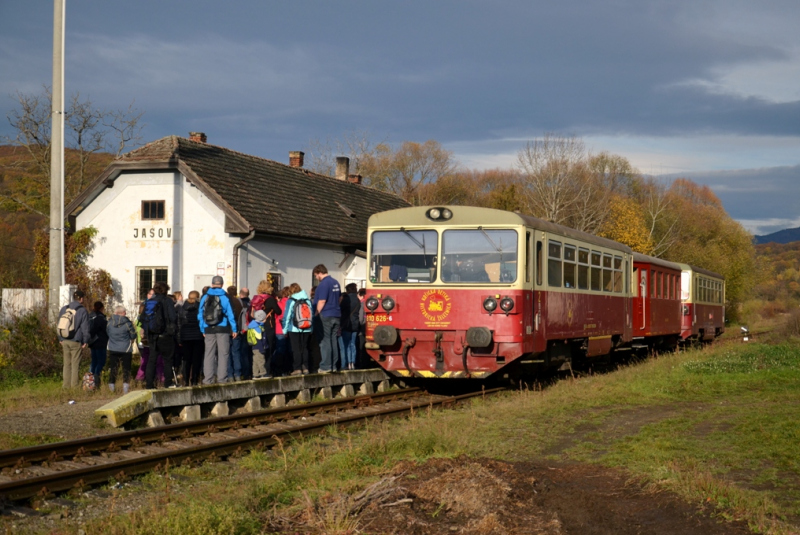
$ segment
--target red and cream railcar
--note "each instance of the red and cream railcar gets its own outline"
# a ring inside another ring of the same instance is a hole
[[[725,281],[722,275],[708,270],[687,264],[679,264],[682,270],[681,279],[682,320],[681,339],[688,342],[711,342],[725,331]]]
[[[573,359],[603,355],[632,341],[631,290],[632,251],[622,244],[517,213],[475,207],[449,206],[405,208],[376,214],[369,219],[366,350],[386,371],[401,376],[456,378],[483,378],[504,369],[519,370],[526,366],[556,366]]]
[[[633,253],[633,277],[632,281],[633,307],[633,348],[638,349],[652,349],[659,348],[667,350],[676,348],[680,339],[682,328],[681,278],[682,265],[638,253]]]

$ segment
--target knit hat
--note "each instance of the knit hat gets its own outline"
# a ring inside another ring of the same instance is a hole
[[[263,322],[265,321],[267,316],[266,312],[262,310],[257,310],[259,311],[256,311],[254,316],[255,320],[259,322]]]

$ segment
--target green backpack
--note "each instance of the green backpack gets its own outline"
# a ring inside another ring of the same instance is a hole
[[[258,328],[252,328],[248,329],[247,334],[247,343],[252,346],[257,345],[262,338],[262,331],[263,327],[259,326]]]

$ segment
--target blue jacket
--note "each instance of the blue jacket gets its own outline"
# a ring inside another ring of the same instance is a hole
[[[257,343],[253,346],[251,346],[253,349],[268,355],[268,351],[269,347],[264,331],[264,323],[259,322],[254,319],[249,323],[247,327],[248,331],[255,330],[260,333],[260,338]]]
[[[212,287],[208,291],[201,299],[198,314],[198,321],[200,326],[200,330],[204,335],[208,329],[209,332],[236,332],[236,320],[229,300],[225,291],[221,288]],[[209,295],[214,295],[218,296],[223,310],[223,319],[218,325],[214,326],[207,325],[203,318],[203,314],[205,303]]]
[[[313,313],[313,307],[309,298],[305,291],[302,290],[294,294],[287,300],[282,319],[282,324],[284,333],[299,332],[312,332],[312,328],[306,329],[300,329],[295,326],[293,320],[294,309],[296,301],[305,299],[309,301]]]

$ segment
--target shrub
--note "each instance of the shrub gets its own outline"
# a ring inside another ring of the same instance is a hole
[[[5,369],[16,371],[28,376],[53,375],[61,370],[63,361],[61,348],[57,338],[55,327],[48,320],[46,308],[40,308],[18,316],[14,316],[2,329],[5,334],[0,337],[0,356],[6,364]],[[0,369],[0,373],[9,373]]]
[[[800,336],[800,307],[796,307],[788,313],[786,318],[786,322],[783,329],[783,334],[787,336]]]

